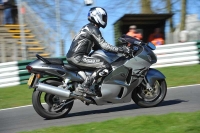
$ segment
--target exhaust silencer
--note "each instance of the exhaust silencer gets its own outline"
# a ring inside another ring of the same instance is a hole
[[[85,98],[86,97],[76,95],[72,93],[68,90],[66,90],[50,85],[42,83],[38,83],[37,86],[37,90],[40,91],[52,94],[63,97],[65,97],[70,98],[68,97],[74,98],[85,101],[88,103],[92,103],[94,102],[89,99]]]
[[[68,90],[65,90],[54,86],[42,83],[38,83],[37,88],[37,90],[48,93],[56,95],[63,97],[70,97],[70,93],[72,93]]]

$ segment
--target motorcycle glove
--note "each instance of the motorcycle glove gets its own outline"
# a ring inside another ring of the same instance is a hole
[[[131,54],[132,51],[127,47],[125,46],[121,47],[118,47],[118,52],[120,53],[127,54]]]

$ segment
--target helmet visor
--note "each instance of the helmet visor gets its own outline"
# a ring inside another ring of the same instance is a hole
[[[107,15],[103,15],[102,18],[105,23],[107,23]]]

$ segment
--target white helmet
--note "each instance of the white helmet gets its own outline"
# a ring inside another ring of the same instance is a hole
[[[106,10],[100,7],[94,7],[90,9],[88,15],[88,20],[93,23],[94,23],[103,28],[105,28],[107,24],[107,12],[105,11]]]

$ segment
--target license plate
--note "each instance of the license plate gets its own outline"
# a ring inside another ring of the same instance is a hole
[[[27,83],[30,87],[32,83],[35,76],[36,75],[32,73],[29,78],[29,79]]]

